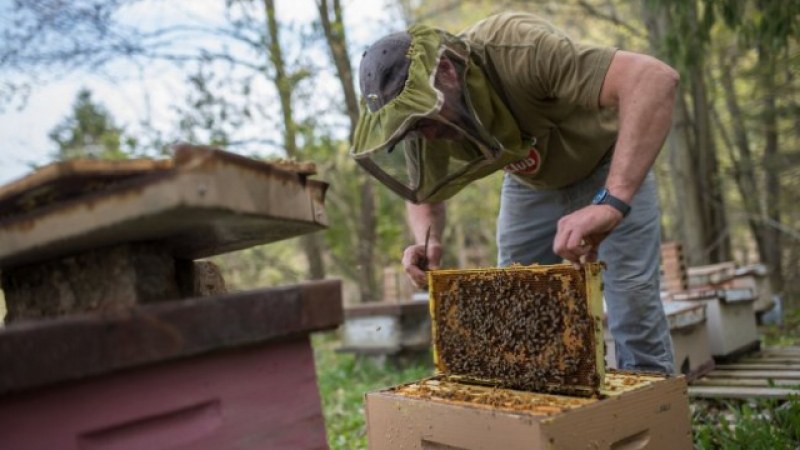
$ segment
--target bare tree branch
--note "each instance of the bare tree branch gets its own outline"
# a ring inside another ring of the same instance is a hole
[[[578,0],[577,3],[585,11],[592,16],[612,23],[623,28],[638,38],[644,38],[646,37],[644,32],[638,28],[631,25],[619,18],[615,12],[610,13],[606,13],[602,11],[596,6],[585,0]]]

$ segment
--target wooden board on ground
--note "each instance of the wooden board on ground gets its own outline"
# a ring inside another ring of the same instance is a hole
[[[692,397],[715,398],[739,399],[758,398],[778,398],[776,399],[787,398],[790,394],[800,395],[800,390],[774,387],[763,388],[759,387],[725,386],[703,386],[703,387],[689,386],[689,395]]]
[[[800,371],[800,363],[796,362],[792,363],[743,363],[735,362],[737,363],[723,364],[717,364],[716,369],[729,370],[777,370]]]
[[[773,386],[784,387],[796,387],[800,386],[800,381],[793,379],[747,379],[707,377],[692,382],[692,386],[733,386],[756,387],[769,387]]]
[[[307,174],[278,168],[269,164],[210,148],[181,147],[171,163],[136,166],[126,172],[124,178],[109,184],[102,184],[95,190],[83,188],[70,197],[46,202],[47,196],[40,198],[30,209],[19,209],[14,199],[56,182],[61,176],[74,177],[76,173],[111,173],[93,165],[88,168],[66,162],[73,170],[43,169],[46,173],[34,174],[3,189],[5,199],[11,202],[8,210],[0,211],[0,268],[15,267],[123,242],[150,241],[164,243],[175,258],[197,259],[292,237],[319,230],[328,224],[323,202],[328,184],[307,178]]]
[[[800,347],[791,347],[781,348],[771,347],[767,347],[762,350],[757,356],[769,357],[774,356],[798,356],[798,359],[800,359]]]
[[[798,358],[787,357],[781,356],[770,356],[754,357],[747,356],[749,357],[744,357],[737,360],[736,363],[741,364],[797,364]]]
[[[754,353],[747,354],[735,361],[725,364],[718,364],[715,369],[703,377],[690,383],[689,396],[696,398],[726,398],[730,399],[767,398],[785,399],[792,395],[800,395],[800,347],[790,347],[788,348],[766,348]]]
[[[751,370],[735,370],[731,371],[721,370],[715,370],[710,372],[708,376],[726,378],[749,378],[770,379],[774,378],[795,379],[800,380],[800,371],[773,371]]]

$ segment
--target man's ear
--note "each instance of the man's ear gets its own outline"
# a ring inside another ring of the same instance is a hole
[[[458,76],[455,65],[445,56],[443,55],[438,65],[436,78],[437,86],[444,90],[451,90],[460,86]]]

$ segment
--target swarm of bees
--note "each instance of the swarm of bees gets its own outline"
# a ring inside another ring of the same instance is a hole
[[[596,394],[604,375],[601,319],[600,264],[591,264],[582,269],[574,269],[570,264],[548,266],[514,266],[502,269],[442,270],[429,272],[429,281],[436,365],[439,372],[501,387],[530,391],[583,395]]]

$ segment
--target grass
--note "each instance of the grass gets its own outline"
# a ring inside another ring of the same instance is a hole
[[[796,449],[800,448],[800,397],[794,396],[787,400],[762,399],[743,402],[693,402],[692,422],[695,448],[702,450],[710,449],[753,450]]]
[[[366,392],[423,378],[433,374],[433,365],[429,355],[424,354],[419,357],[398,361],[389,360],[383,361],[374,358],[358,357],[352,354],[337,353],[333,350],[340,344],[333,333],[314,335],[313,341],[318,381],[322,401],[329,447],[333,450],[355,450],[367,448],[363,400]]]
[[[760,327],[759,332],[762,337],[763,345],[780,347],[787,346],[795,346],[800,345],[800,308],[791,311],[787,311],[783,316],[783,323],[780,325],[770,325]]]

